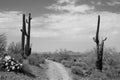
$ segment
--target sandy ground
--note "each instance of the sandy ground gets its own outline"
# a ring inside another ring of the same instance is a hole
[[[68,72],[62,64],[55,62],[54,62],[50,60],[46,60],[46,61],[48,64],[47,77],[48,75],[49,80],[72,80],[72,79],[69,74]]]

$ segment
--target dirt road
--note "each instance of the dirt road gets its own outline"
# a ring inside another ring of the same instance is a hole
[[[72,80],[70,76],[69,77],[69,73],[68,73],[63,65],[59,63],[48,60],[45,61],[48,63],[48,69],[47,74],[49,78],[49,80]]]

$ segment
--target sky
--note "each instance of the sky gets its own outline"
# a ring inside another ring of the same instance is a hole
[[[21,34],[20,30],[22,27],[22,14],[26,14],[27,17],[30,12],[32,15],[31,39],[32,51],[36,52],[40,52],[53,51],[61,49],[65,49],[69,50],[82,52],[93,49],[96,45],[94,41],[93,40],[93,36],[94,38],[96,32],[98,15],[100,15],[101,19],[100,28],[100,38],[101,40],[107,37],[107,39],[105,42],[105,47],[111,48],[115,48],[116,50],[120,51],[120,36],[119,38],[120,32],[120,0],[1,0],[0,3],[0,34],[5,33],[7,37],[8,44],[12,42],[20,42],[21,40]]]

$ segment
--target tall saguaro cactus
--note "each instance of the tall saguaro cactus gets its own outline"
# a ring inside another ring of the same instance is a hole
[[[29,16],[27,21],[25,14],[23,14],[23,25],[21,30],[22,34],[22,38],[21,43],[22,54],[23,58],[27,58],[31,53],[30,39],[31,23],[31,18],[32,20],[31,15],[29,12]],[[27,31],[26,28],[26,22],[28,25]],[[26,39],[26,40],[25,41],[25,39]],[[26,43],[25,44],[25,42],[26,42]]]
[[[21,31],[22,33],[21,43],[22,55],[23,57],[24,55],[24,51],[25,45],[24,47],[25,43],[25,39],[26,29],[26,20],[25,22],[26,18],[25,20],[25,14],[23,14],[23,21],[22,19],[23,23]]]
[[[98,19],[97,28],[96,35],[93,39],[96,44],[97,50],[97,57],[96,66],[98,70],[102,71],[103,65],[103,61],[102,60],[103,56],[104,42],[107,38],[107,37],[101,41],[101,42],[100,44],[99,36],[100,22],[100,15],[98,15]]]
[[[31,27],[31,18],[32,20],[31,15],[29,12],[29,16],[27,21],[26,19],[26,21],[28,25],[28,31],[26,35],[27,37],[26,41],[26,45],[25,50],[26,50],[26,54],[28,57],[31,53],[30,41],[30,37]]]

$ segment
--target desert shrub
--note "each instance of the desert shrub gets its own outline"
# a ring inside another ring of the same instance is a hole
[[[78,75],[82,77],[85,77],[86,76],[85,72],[86,71],[81,68],[82,67],[76,66],[72,66],[71,68],[71,72],[74,74]]]
[[[43,53],[42,56],[43,58],[48,59],[50,56],[50,54],[48,53]]]
[[[44,58],[42,58],[37,54],[33,54],[27,59],[29,60],[29,64],[36,66],[38,66],[39,68],[40,64],[44,64]]]
[[[109,68],[111,69],[107,70],[104,72],[109,79],[110,80],[112,79],[113,80],[119,79],[120,77],[120,71],[119,73],[120,70],[117,70],[113,68]]]
[[[6,52],[6,43],[7,45],[6,35],[4,34],[0,34],[0,71],[1,69],[2,65],[1,67],[2,60],[1,60],[4,55]]]
[[[56,54],[59,54],[62,60],[69,60],[70,59],[69,50],[68,52],[65,48],[65,50],[61,50]]]
[[[120,65],[120,55],[117,51],[116,53],[116,50],[109,48],[110,49],[106,49],[104,52],[103,61],[105,65],[110,65],[108,66],[114,67],[118,65]]]
[[[93,71],[90,77],[90,80],[109,80],[105,73],[103,73],[97,70]]]
[[[74,63],[70,61],[62,60],[61,63],[66,67],[71,68],[71,65],[72,67]]]
[[[13,57],[13,59],[14,57],[16,61],[17,60],[21,62],[22,60],[21,50],[21,46],[19,42],[17,43],[12,42],[12,43],[9,44],[8,47],[7,51],[9,55]]]
[[[62,49],[58,50],[60,51],[55,52],[54,51],[52,55],[51,53],[50,59],[54,61],[62,63],[60,62],[63,60],[70,60],[71,58],[69,54],[70,51],[69,51],[65,49],[64,50]]]
[[[33,75],[33,73],[31,69],[29,64],[25,63],[23,63],[23,68],[22,66],[21,72],[30,77],[35,77],[37,76]]]
[[[88,66],[85,62],[80,62],[78,63],[79,62],[75,63],[71,66],[71,69],[73,73],[78,73],[79,75],[79,71],[81,74],[81,71],[84,76],[82,77],[87,77],[91,75],[94,70],[93,68]]]
[[[80,79],[81,77],[77,75],[74,75],[73,78],[73,80],[82,80]]]
[[[6,49],[6,45],[7,43],[5,34],[0,34],[0,54],[4,52]]]
[[[13,43],[11,43],[8,45],[8,49],[7,49],[9,53],[13,54],[17,54],[21,53],[21,45],[18,41],[18,43],[11,42]]]
[[[37,66],[39,65],[39,59],[38,58],[34,56],[30,56],[29,60],[29,64]]]
[[[82,62],[86,63],[89,67],[93,67],[94,69],[95,65],[97,56],[95,52],[96,52],[94,48],[93,50],[86,52],[82,55],[84,55],[82,61]]]
[[[74,62],[73,66],[78,66],[83,68],[86,69],[88,68],[88,65],[84,62]]]

